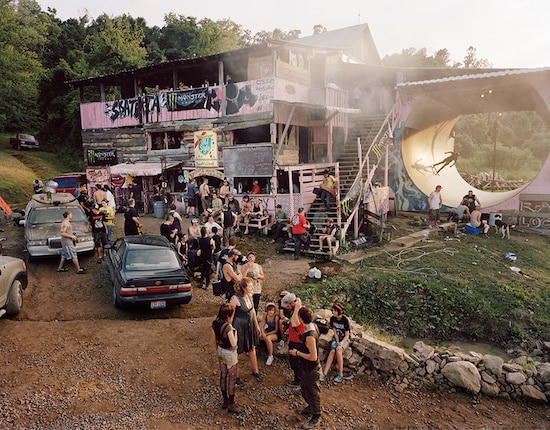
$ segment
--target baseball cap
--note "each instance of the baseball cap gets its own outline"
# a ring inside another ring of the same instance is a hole
[[[231,249],[228,253],[228,255],[242,255],[240,251],[236,249]]]
[[[285,295],[291,294],[288,291],[284,290],[280,292],[279,296],[282,297],[287,296]]]
[[[440,185],[436,185],[436,188],[442,188],[442,186]]]
[[[99,205],[97,204],[98,203],[94,204],[93,208],[95,209],[99,209]]]
[[[296,295],[292,293],[288,293],[290,294],[285,295],[282,300],[281,302],[281,306],[285,308],[292,304],[292,303],[296,301]]]

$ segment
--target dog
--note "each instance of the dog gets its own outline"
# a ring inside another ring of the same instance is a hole
[[[501,232],[502,238],[508,237],[506,238],[510,239],[510,230],[511,226],[508,224],[499,219],[495,219],[495,229],[497,234]]]

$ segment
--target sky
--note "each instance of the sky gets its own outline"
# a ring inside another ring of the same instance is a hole
[[[428,55],[433,55],[437,50],[445,48],[450,52],[452,61],[462,62],[469,46],[475,47],[478,59],[487,59],[495,68],[527,68],[550,67],[550,30],[548,26],[549,0],[464,0],[460,1],[440,0],[396,0],[392,1],[354,0],[339,0],[332,2],[325,0],[242,0],[232,1],[210,0],[205,3],[200,1],[162,0],[156,2],[140,0],[51,0],[37,0],[43,9],[52,8],[57,10],[56,16],[62,20],[80,17],[87,14],[92,19],[104,13],[112,17],[124,14],[144,18],[149,26],[163,26],[165,14],[172,12],[178,15],[215,20],[229,19],[255,34],[260,31],[271,31],[276,28],[286,31],[301,30],[301,37],[312,35],[314,26],[319,24],[330,30],[367,23],[381,58],[409,48],[426,48]]]

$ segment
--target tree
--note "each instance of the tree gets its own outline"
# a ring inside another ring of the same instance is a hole
[[[486,59],[476,59],[476,52],[477,54],[476,48],[470,46],[467,50],[466,56],[464,57],[464,61],[463,68],[488,68],[493,65]]]
[[[4,2],[0,3],[0,77],[0,131],[33,131],[39,128],[41,122],[38,109],[38,86],[44,74],[44,70],[39,58],[38,52],[45,40],[40,8],[37,3],[31,0],[23,0],[18,3]]]
[[[300,37],[301,31],[299,30],[293,30],[286,32],[280,29],[276,28],[272,32],[265,31],[261,31],[255,34],[253,38],[253,44],[259,44],[266,43],[271,41],[284,40],[294,40]]]

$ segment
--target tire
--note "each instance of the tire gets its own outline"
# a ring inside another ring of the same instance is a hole
[[[12,284],[10,290],[6,307],[6,312],[11,315],[16,315],[21,312],[23,305],[23,289],[22,285],[20,281],[16,279]]]
[[[114,287],[113,285],[113,306],[118,309],[121,309],[122,307],[122,306],[117,296],[116,289],[115,285]]]

